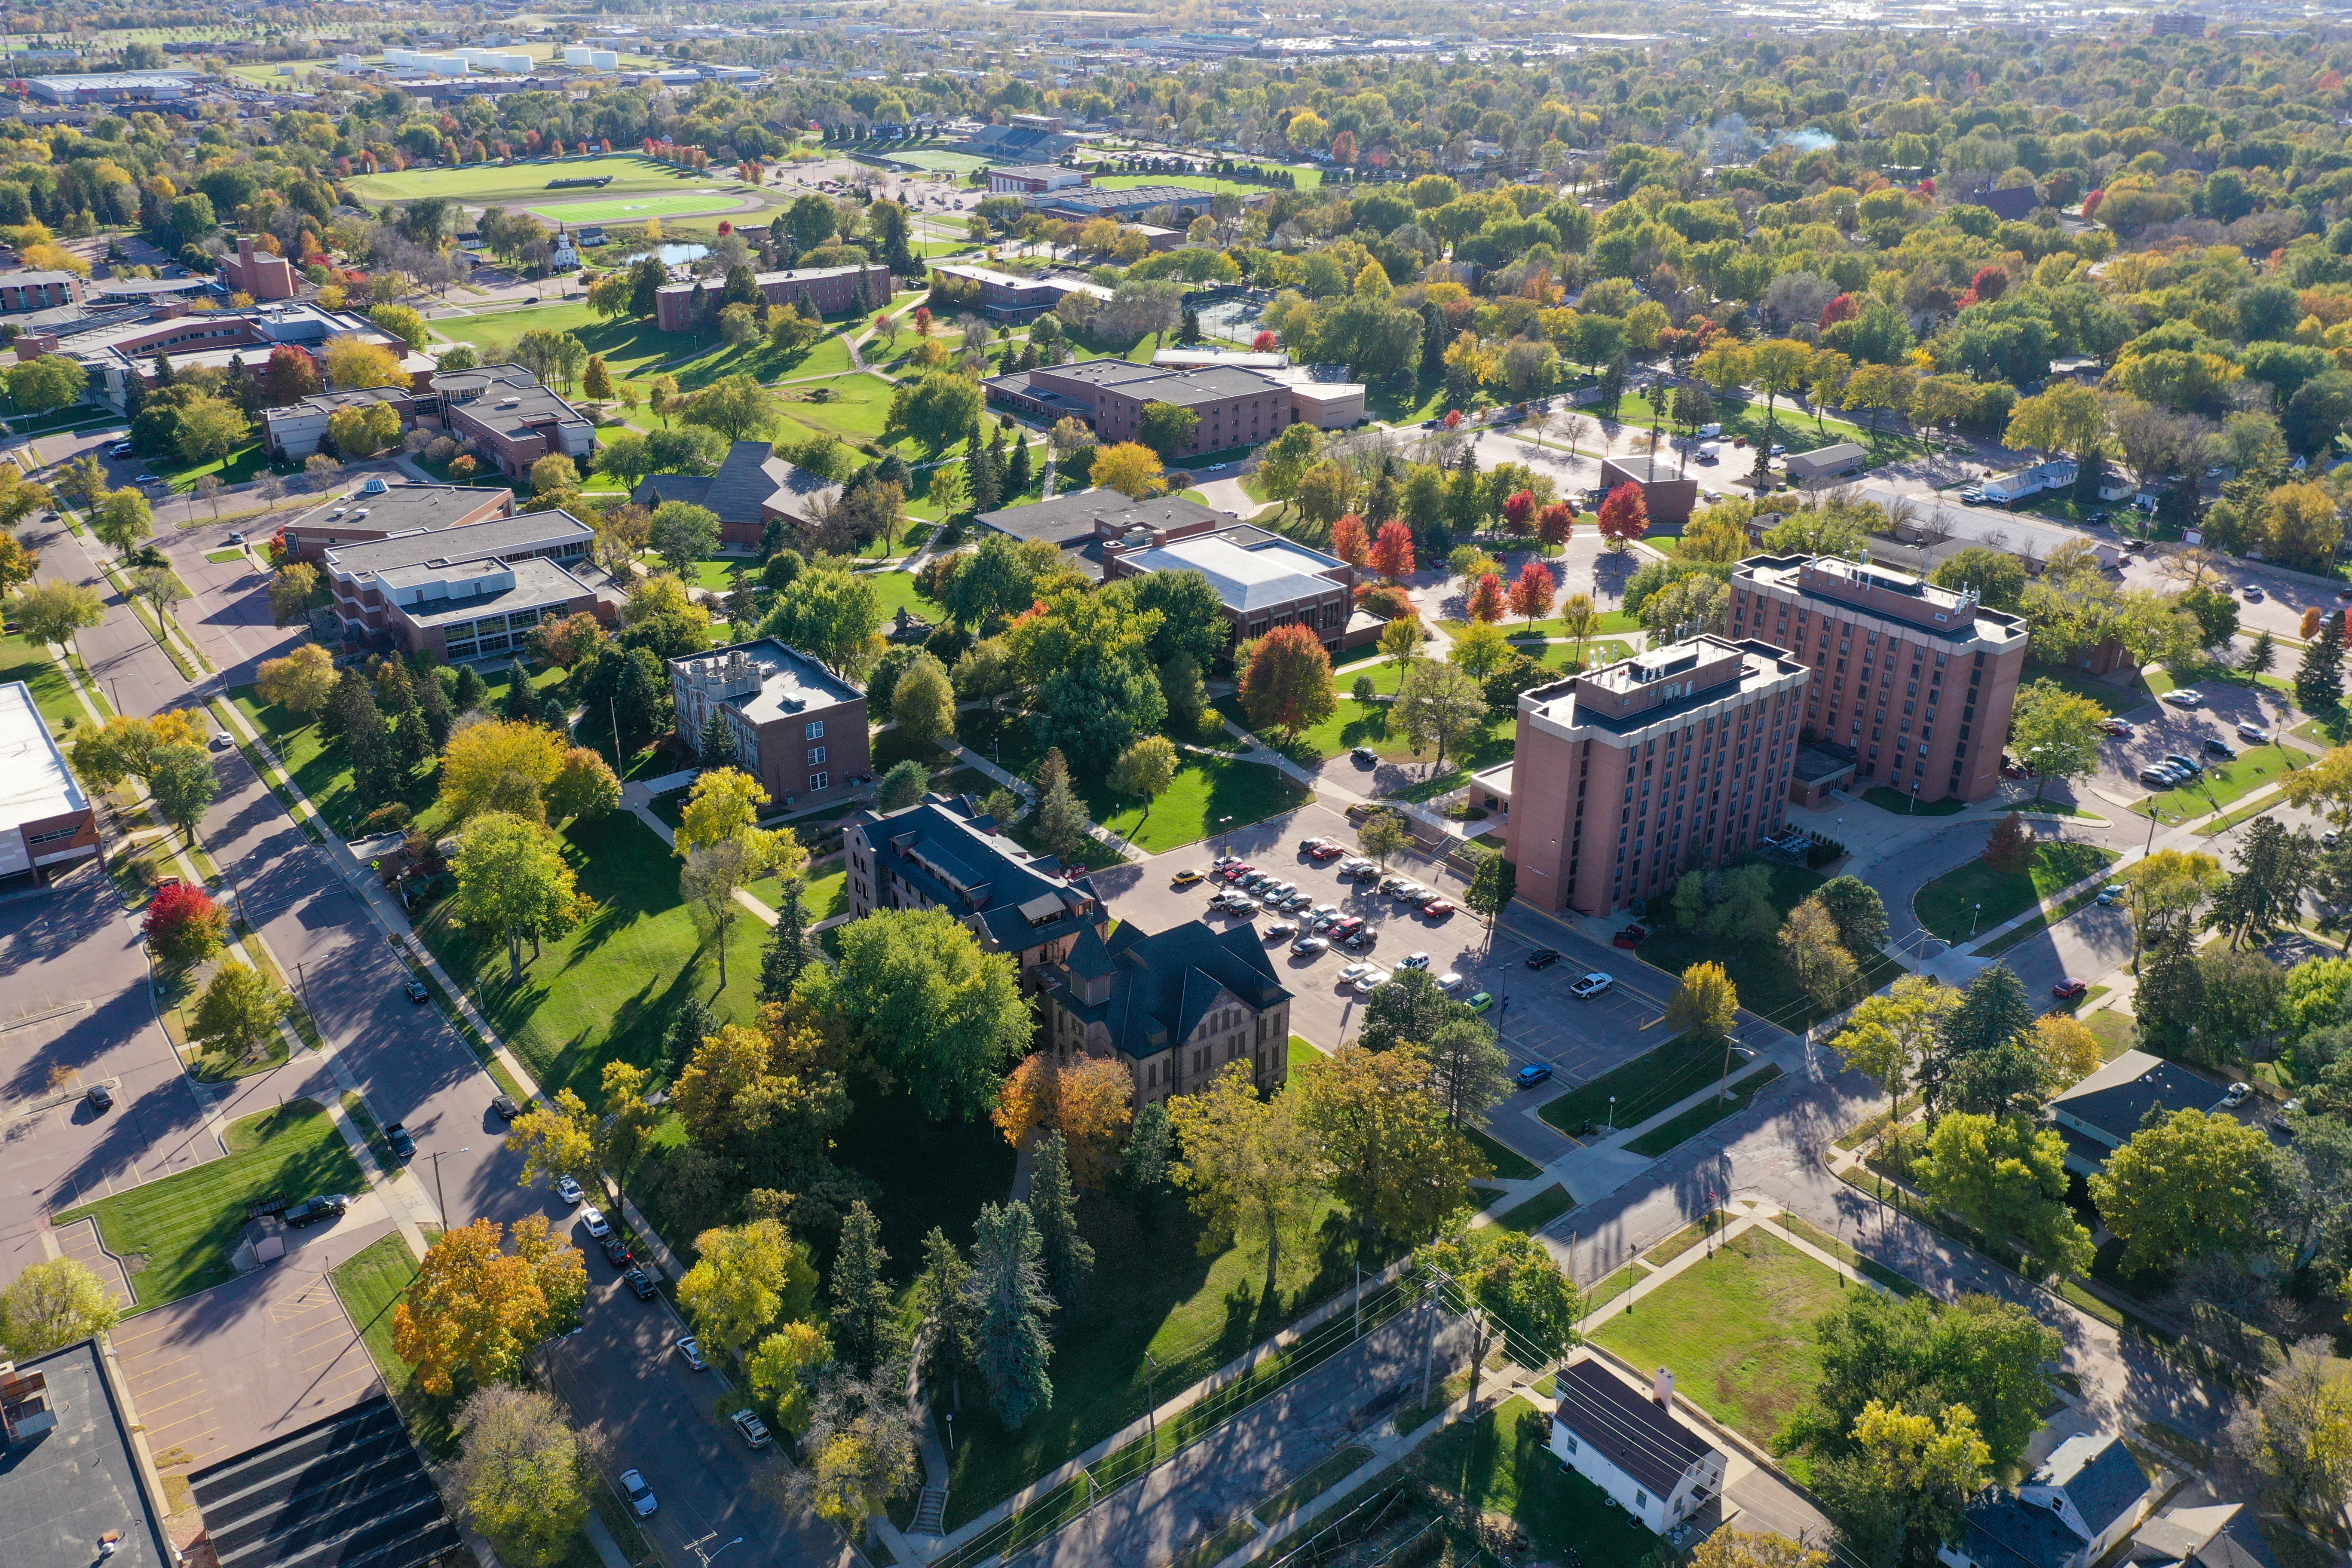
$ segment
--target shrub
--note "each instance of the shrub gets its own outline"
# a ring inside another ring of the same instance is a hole
[[[404,829],[410,825],[413,815],[410,807],[404,802],[394,802],[379,807],[370,813],[362,819],[362,827],[372,833],[376,833]]]

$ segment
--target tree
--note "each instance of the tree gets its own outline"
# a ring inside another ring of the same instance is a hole
[[[1145,803],[1147,817],[1150,804],[1173,783],[1181,763],[1173,743],[1162,735],[1148,735],[1133,742],[1121,752],[1111,769],[1110,786],[1122,796],[1139,798]]]
[[[183,882],[159,889],[149,903],[142,921],[142,932],[158,958],[167,964],[184,965],[203,961],[219,951],[226,939],[228,915],[203,888]]]
[[[1044,1321],[1055,1305],[1045,1290],[1042,1243],[1027,1205],[1019,1202],[983,1205],[977,1223],[971,1270],[971,1290],[978,1302],[977,1360],[989,1389],[991,1407],[1008,1431],[1018,1430],[1034,1413],[1052,1406],[1051,1349]]]
[[[96,500],[90,518],[91,533],[121,553],[126,554],[153,532],[152,511],[143,495],[128,488],[109,491]]]
[[[85,1263],[70,1257],[27,1264],[5,1289],[0,1289],[0,1343],[17,1363],[29,1361],[111,1329],[121,1315],[110,1290]]]
[[[1300,1066],[1284,1100],[1297,1100],[1297,1113],[1331,1173],[1331,1186],[1365,1230],[1403,1239],[1428,1237],[1446,1216],[1468,1202],[1471,1183],[1491,1173],[1492,1166],[1449,1117],[1432,1091],[1430,1060],[1419,1043],[1401,1042],[1386,1051],[1350,1047]]]
[[[2237,1252],[2252,1241],[2272,1149],[2263,1132],[2225,1115],[2184,1109],[2142,1126],[2089,1180],[2091,1196],[2107,1227],[2126,1244],[2126,1261],[2136,1268],[2164,1267],[2213,1253]]]
[[[1073,1310],[1094,1268],[1095,1251],[1079,1232],[1066,1142],[1059,1131],[1048,1131],[1036,1140],[1033,1154],[1033,1176],[1027,1204],[1036,1228],[1046,1288],[1066,1314]]]
[[[762,834],[733,837],[695,846],[688,849],[679,875],[680,893],[718,953],[719,989],[726,987],[731,931],[746,910],[735,893],[760,877],[765,868],[761,849],[754,841],[768,837]]]
[[[1610,551],[1621,552],[1643,537],[1649,528],[1645,494],[1638,485],[1628,482],[1614,487],[1601,504],[1596,518],[1596,529],[1607,542]]]
[[[2320,842],[2307,832],[2291,831],[2274,816],[2263,816],[2250,823],[2238,848],[2239,868],[2211,898],[2210,915],[2214,925],[2228,932],[2232,950],[2252,940],[2260,945],[2280,929],[2296,924],[2321,852]]]
[[[703,507],[682,501],[668,501],[656,508],[652,513],[649,538],[652,547],[672,572],[683,578],[719,546],[719,522],[716,514]]]
[[[329,377],[334,390],[347,391],[378,387],[408,388],[413,380],[395,352],[383,344],[347,334],[327,338],[323,351]]]
[[[2063,1340],[2027,1307],[1983,1294],[1963,1294],[1948,1306],[1928,1295],[1898,1298],[1870,1290],[1851,1291],[1816,1324],[1821,1372],[1811,1399],[1791,1416],[1781,1439],[1787,1446],[1830,1457],[1851,1454],[1857,1418],[1873,1400],[1926,1410],[1958,1404],[1974,1414],[1995,1468],[2006,1470],[2019,1463],[2056,1394],[2055,1371],[2063,1358]]]
[[[923,1241],[924,1266],[909,1293],[919,1322],[916,1336],[919,1358],[916,1375],[931,1384],[946,1383],[955,1407],[960,1412],[962,1379],[979,1370],[977,1356],[981,1314],[971,1267],[941,1229],[934,1226]]]
[[[332,653],[318,644],[299,644],[283,658],[263,661],[257,671],[257,688],[263,700],[305,717],[321,711],[332,695],[337,678]]]
[[[1402,814],[1392,810],[1376,810],[1367,815],[1358,826],[1360,847],[1363,854],[1375,859],[1382,868],[1412,840],[1412,830]]]
[[[453,1486],[471,1523],[495,1544],[502,1561],[541,1568],[563,1561],[592,1507],[580,1440],[565,1423],[561,1405],[546,1392],[500,1384],[478,1387],[459,1409],[452,1424],[463,1438]]]
[[[781,594],[759,630],[856,676],[863,676],[878,660],[884,644],[879,631],[887,616],[877,592],[869,579],[842,568],[829,566],[803,571]]]
[[[922,651],[911,661],[890,689],[891,715],[898,728],[917,742],[942,744],[951,742],[955,736],[956,696],[949,672],[937,657]]]
[[[1783,959],[1801,986],[1820,1010],[1831,1011],[1850,993],[1861,976],[1854,960],[1842,944],[1836,921],[1817,896],[1800,902],[1781,926],[1778,939]]]
[[[2343,693],[2342,666],[2346,646],[2346,628],[2342,616],[2324,613],[2315,637],[2307,644],[2294,680],[2295,702],[2306,710],[2325,718],[2332,717],[2342,706]]]
[[[1003,1071],[1025,1050],[1034,1030],[1011,956],[982,952],[971,931],[943,909],[919,910],[882,910],[839,929],[840,962],[836,966],[813,968],[803,977],[802,993],[816,1011],[835,1020],[871,1062],[907,1083],[927,1117],[968,1119],[988,1109]]]
[[[2168,849],[2151,853],[2121,873],[2137,944],[2143,952],[2161,947],[2177,934],[2185,937],[2198,928],[2206,901],[2222,889],[2227,877],[2217,856],[2200,851]]]
[[[1095,486],[1118,491],[1134,500],[1144,500],[1160,494],[1166,488],[1161,459],[1150,447],[1136,442],[1122,442],[1101,448],[1095,455],[1088,478]]]
[[[0,380],[15,410],[36,416],[75,403],[85,394],[88,377],[78,361],[62,354],[42,354],[34,359],[11,364]]]
[[[1991,1237],[2013,1240],[2022,1248],[2029,1272],[2046,1278],[2087,1270],[2093,1250],[2090,1236],[2064,1202],[2068,1184],[2064,1142],[2054,1129],[2039,1127],[2014,1114],[1997,1117],[1955,1111],[1939,1119],[1929,1136],[1925,1152],[1915,1162],[1914,1174],[1929,1199]]]
[[[719,378],[691,396],[682,416],[686,423],[710,429],[730,442],[751,441],[772,436],[784,424],[785,415],[782,403],[749,374],[739,374]]]
[[[1392,582],[1400,582],[1416,571],[1416,556],[1412,531],[1402,521],[1392,519],[1381,524],[1369,547],[1368,563],[1372,571]]]
[[[1551,572],[1539,561],[1530,558],[1523,565],[1508,592],[1508,604],[1511,611],[1530,624],[1549,615],[1556,594],[1556,587]]]
[[[32,580],[39,563],[38,553],[27,550],[16,538],[0,531],[0,601],[5,601],[21,587]]]
[[[904,809],[919,802],[929,788],[929,771],[923,763],[909,758],[894,764],[883,776],[877,789],[877,809],[886,814]]]
[[[1727,1039],[1738,1019],[1738,994],[1727,971],[1718,963],[1704,962],[1686,967],[1666,1007],[1662,1023],[1671,1033],[1720,1042]]]
[[[737,1226],[708,1228],[695,1238],[696,1263],[677,1283],[677,1300],[705,1342],[729,1360],[776,1324],[807,1320],[814,1310],[818,1279],[805,1250],[776,1218],[759,1218]]]
[[[1916,1414],[1871,1399],[1853,1425],[1853,1452],[1816,1467],[1815,1488],[1849,1546],[1867,1568],[1933,1568],[1939,1548],[1960,1540],[1966,1505],[1989,1479],[1990,1453],[1968,1406],[1956,1404],[1946,1405],[1939,1415]]]
[[[761,1341],[747,1359],[746,1382],[765,1414],[767,1424],[796,1442],[807,1433],[813,1419],[814,1384],[823,1367],[831,1360],[831,1350],[820,1330],[809,1323],[787,1322]]]
[[[755,878],[770,867],[788,867],[794,876],[806,859],[790,828],[764,831],[755,826],[761,808],[770,803],[767,792],[755,776],[731,766],[706,768],[691,785],[675,837],[676,850],[682,858],[695,849],[730,841],[741,841],[748,850],[746,867]]]
[[[889,1254],[880,1244],[880,1223],[864,1199],[854,1200],[845,1218],[830,1281],[832,1341],[839,1357],[864,1376],[870,1375],[894,1352],[898,1336],[890,1286],[883,1274]]]
[[[76,631],[97,626],[104,617],[104,601],[94,589],[74,582],[52,581],[26,588],[16,596],[9,608],[28,637],[37,643],[70,646]]]
[[[590,748],[575,746],[566,749],[558,773],[544,790],[543,804],[550,821],[592,820],[618,808],[622,794],[621,783],[600,753]],[[434,689],[437,683],[428,683],[426,689]]]
[[[190,462],[218,461],[250,437],[252,426],[237,405],[221,397],[200,395],[190,397],[179,405],[175,443],[179,455]]]
[[[1840,942],[1852,953],[1862,955],[1882,947],[1888,940],[1889,925],[1884,903],[1877,890],[1851,874],[1839,876],[1823,884],[1815,895],[1837,924]]]
[[[291,561],[281,567],[269,582],[268,595],[274,624],[281,626],[299,623],[307,619],[310,606],[319,602],[321,580],[316,567],[306,562]]]
[[[1829,1555],[1776,1532],[1738,1531],[1722,1527],[1710,1533],[1695,1548],[1689,1560],[1691,1568],[1831,1568]]]
[[[2044,679],[2029,683],[2017,694],[2011,743],[2016,753],[2035,769],[2038,800],[2042,784],[2053,776],[2070,781],[2091,776],[2100,766],[2099,750],[2105,735],[2100,726],[2110,715],[2104,706]]]
[[[1502,911],[1508,907],[1516,889],[1516,868],[1503,853],[1496,851],[1480,857],[1465,897],[1465,906],[1486,920],[1490,931]]]
[[[441,760],[439,802],[448,822],[460,825],[485,812],[504,812],[537,821],[544,815],[544,796],[564,767],[566,750],[562,738],[544,726],[508,719],[469,725],[453,735]]]
[[[2273,635],[2267,628],[2258,632],[2236,667],[2242,672],[2256,677],[2267,674],[2276,663],[2276,647]]]
[[[1844,1028],[1831,1042],[1847,1066],[1869,1075],[1892,1100],[1899,1101],[1939,1035],[1945,1016],[1957,1001],[1958,994],[1925,975],[1899,976],[1886,995],[1867,997],[1852,1013]]]
[[[484,1218],[435,1237],[394,1316],[394,1350],[415,1368],[417,1384],[428,1393],[446,1396],[462,1382],[476,1388],[513,1379],[531,1347],[577,1317],[586,1295],[586,1270],[581,1252],[552,1231],[546,1216],[531,1215],[512,1226],[513,1252],[504,1250],[506,1234],[498,1222]]]
[[[1484,688],[1459,666],[1439,661],[1417,661],[1402,679],[1391,715],[1417,753],[1426,745],[1435,746],[1432,773],[1442,771],[1448,750],[1457,750],[1486,723],[1488,710]]]
[[[1254,724],[1279,728],[1287,739],[1328,717],[1337,706],[1328,653],[1312,628],[1300,623],[1276,627],[1252,645],[1238,687],[1243,705]]]
[[[1202,417],[1196,410],[1156,399],[1143,404],[1137,425],[1138,439],[1166,462],[1188,453],[1194,445]]]
[[[1326,1175],[1316,1138],[1305,1125],[1295,1098],[1286,1094],[1261,1101],[1256,1093],[1251,1062],[1238,1060],[1226,1064],[1200,1090],[1175,1098],[1168,1109],[1183,1155],[1173,1174],[1208,1233],[1221,1243],[1241,1242],[1264,1247],[1267,1260],[1264,1293],[1270,1298],[1276,1291],[1282,1247],[1301,1237],[1320,1204]]]
[[[259,1056],[268,1043],[278,1036],[289,998],[286,993],[248,965],[231,959],[218,968],[201,996],[188,1029],[188,1039],[236,1063]]]
[[[1451,1279],[1454,1303],[1474,1315],[1469,1412],[1475,1416],[1479,1402],[1479,1381],[1486,1353],[1488,1326],[1506,1335],[1510,1355],[1540,1364],[1553,1362],[1581,1342],[1576,1324],[1583,1310],[1580,1292],[1542,1243],[1530,1234],[1494,1226],[1463,1230],[1422,1248],[1415,1260]]]
[[[541,823],[508,811],[487,811],[473,818],[462,831],[453,866],[457,885],[452,909],[459,921],[506,941],[513,982],[521,983],[521,941],[567,930],[576,918],[580,900],[573,871],[564,858],[560,840]]]
[[[2098,392],[2075,381],[2063,379],[2051,383],[2044,392],[2021,400],[2011,407],[2002,443],[2012,448],[2087,456],[2105,434],[2107,420],[2105,404]]]
[[[2253,1399],[2240,1403],[2226,1431],[2227,1448],[2262,1480],[2271,1499],[2298,1519],[2318,1526],[2339,1517],[2352,1493],[2352,1368],[2336,1355],[2326,1338],[2314,1337],[2298,1342]]]
[[[218,792],[218,781],[208,752],[204,747],[179,742],[158,749],[144,781],[157,810],[168,823],[180,828],[190,844],[194,843],[194,829]]]

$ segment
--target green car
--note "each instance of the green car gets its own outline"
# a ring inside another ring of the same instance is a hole
[[[1493,1006],[1495,999],[1491,994],[1482,991],[1467,998],[1466,1006],[1475,1014],[1483,1014]]]

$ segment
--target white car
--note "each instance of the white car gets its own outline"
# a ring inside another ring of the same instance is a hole
[[[2273,738],[2270,732],[2252,721],[2240,721],[2236,727],[2238,734],[2248,742],[2255,744],[2268,744]]]
[[[655,1513],[658,1506],[656,1498],[638,1470],[631,1469],[623,1473],[619,1479],[619,1484],[636,1517],[646,1518]]]
[[[2243,1103],[2252,1093],[2252,1085],[2242,1081],[2230,1084],[2221,1100],[2222,1107],[2234,1108]]]
[[[1398,963],[1401,968],[1426,971],[1431,967],[1431,955],[1425,952],[1416,952],[1402,959]]]
[[[1351,984],[1363,974],[1376,970],[1378,965],[1363,962],[1355,962],[1343,966],[1339,974],[1339,979],[1342,984]]]
[[[559,1197],[568,1205],[578,1206],[584,1199],[584,1191],[576,1180],[568,1174],[560,1177],[555,1188]]]
[[[2161,700],[2175,706],[2185,709],[2195,709],[2202,706],[2204,700],[2200,693],[2191,689],[2177,689],[2163,694]]]
[[[1589,999],[1604,992],[1613,986],[1613,976],[1604,972],[1591,972],[1582,976],[1570,987],[1570,994],[1580,999]]]
[[[1370,966],[1353,982],[1355,991],[1360,995],[1369,995],[1381,985],[1390,983],[1391,977],[1389,973],[1375,966]]]
[[[580,1211],[580,1216],[591,1237],[600,1239],[611,1235],[611,1226],[600,1208],[593,1205],[585,1205]]]
[[[1459,988],[1465,982],[1465,977],[1456,972],[1449,971],[1437,977],[1437,984],[1444,990],[1451,991]]]

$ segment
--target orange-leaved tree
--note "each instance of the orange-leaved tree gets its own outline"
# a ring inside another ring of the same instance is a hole
[[[1466,614],[1469,619],[1475,622],[1494,622],[1501,619],[1507,606],[1507,595],[1500,577],[1496,574],[1489,573],[1482,575],[1468,595]]]
[[[1531,624],[1549,615],[1557,592],[1554,575],[1542,563],[1531,559],[1525,563],[1509,590],[1508,604],[1512,612]]]
[[[1244,710],[1255,725],[1278,727],[1288,737],[1328,716],[1337,707],[1328,653],[1309,626],[1295,624],[1276,628],[1255,643],[1241,679],[1239,691]]]
[[[513,1226],[514,1252],[502,1249],[502,1226],[487,1218],[443,1233],[430,1247],[404,1300],[394,1309],[394,1350],[414,1366],[418,1383],[428,1394],[451,1394],[460,1378],[476,1388],[515,1377],[530,1348],[576,1316],[586,1296],[586,1271],[580,1249],[553,1233],[545,1215],[530,1215]]]
[[[1412,536],[1410,527],[1401,520],[1392,519],[1381,524],[1369,553],[1370,567],[1382,576],[1396,581],[1411,574],[1417,569]]]
[[[1612,489],[1601,505],[1596,525],[1612,551],[1622,552],[1646,533],[1649,522],[1644,494],[1638,485],[1627,481]]]

